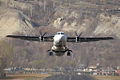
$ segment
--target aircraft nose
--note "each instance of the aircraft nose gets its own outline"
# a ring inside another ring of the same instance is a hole
[[[56,43],[65,42],[66,38],[64,35],[56,35],[54,38],[54,42]]]
[[[64,40],[64,36],[60,36],[60,37],[59,41],[63,41]]]

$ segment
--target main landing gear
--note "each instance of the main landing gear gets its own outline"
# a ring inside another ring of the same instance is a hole
[[[47,52],[49,53],[49,56],[53,56],[53,52],[51,51]]]
[[[47,51],[49,55],[49,56],[53,56],[54,55],[52,50],[47,50]]]
[[[71,56],[71,54],[72,50],[67,50],[67,56]]]
[[[51,51],[49,51],[49,56],[53,56],[53,52]]]

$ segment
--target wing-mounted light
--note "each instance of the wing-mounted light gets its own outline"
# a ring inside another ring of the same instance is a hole
[[[76,42],[79,42],[81,40],[79,39],[82,34],[82,31],[79,35],[76,31],[75,33],[76,37]]]
[[[44,36],[48,33],[46,32],[43,33],[42,31],[39,31],[40,37],[39,36],[40,42],[43,41],[44,41]]]

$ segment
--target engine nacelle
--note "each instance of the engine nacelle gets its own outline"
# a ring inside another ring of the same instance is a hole
[[[80,41],[78,36],[76,36],[76,42],[79,42]]]
[[[44,41],[44,37],[42,36],[39,37],[40,41],[40,42]]]

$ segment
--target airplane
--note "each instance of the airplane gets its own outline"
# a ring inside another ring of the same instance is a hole
[[[25,36],[11,35],[7,35],[6,37],[14,38],[18,38],[24,40],[34,41],[45,42],[53,42],[53,47],[52,45],[51,49],[47,50],[48,54],[49,52],[49,56],[53,56],[54,55],[59,56],[63,56],[66,52],[67,54],[67,56],[71,56],[71,54],[72,50],[71,50],[67,47],[66,46],[66,42],[78,43],[85,42],[99,41],[102,40],[111,40],[115,38],[111,37],[81,37],[81,32],[79,35],[76,33],[75,32],[76,36],[72,37],[73,36],[68,37],[64,32],[58,32],[53,36],[44,36],[46,35],[46,31],[44,34],[41,32],[40,31],[40,36]]]

